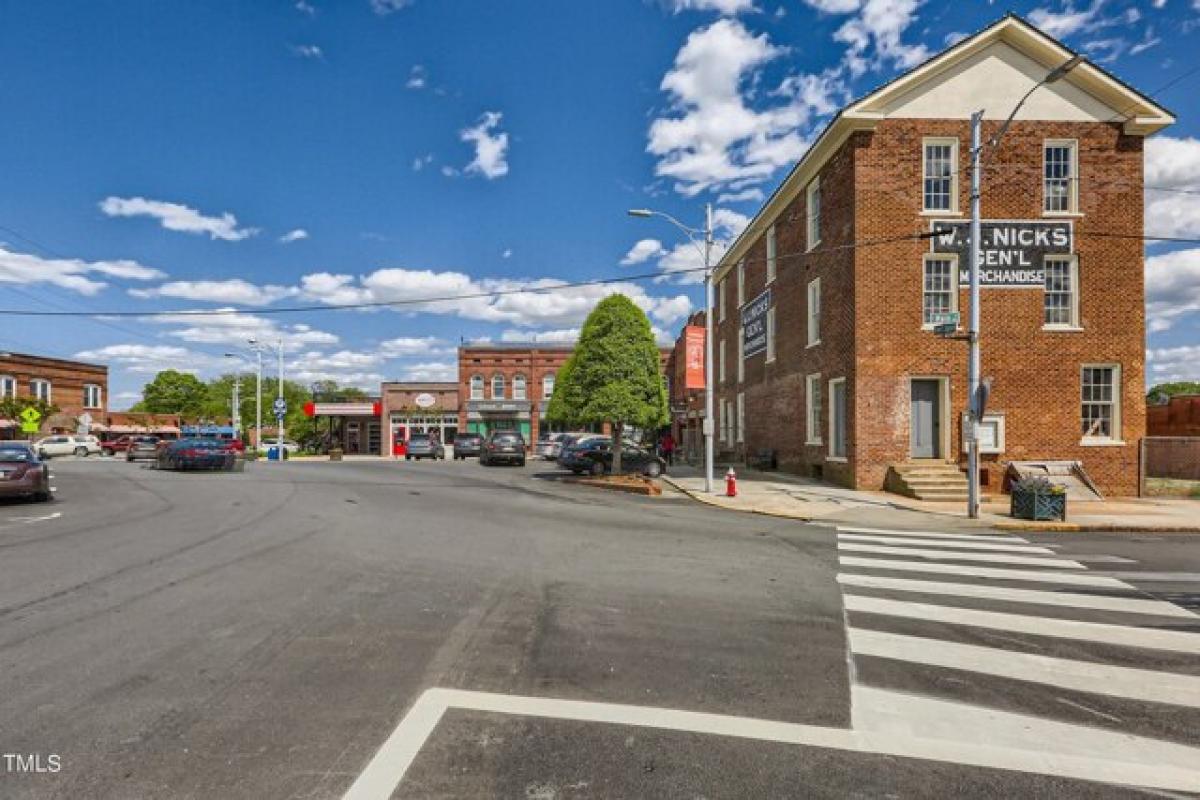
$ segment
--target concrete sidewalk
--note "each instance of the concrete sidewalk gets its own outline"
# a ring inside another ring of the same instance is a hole
[[[675,465],[663,480],[670,485],[698,501],[732,510],[810,521],[822,521],[868,525],[895,523],[897,514],[911,513],[957,518],[958,523],[1015,530],[1068,531],[1200,532],[1200,501],[1180,498],[1137,498],[1092,502],[1074,502],[1068,505],[1068,522],[1035,522],[1014,519],[1010,516],[1007,496],[997,497],[982,505],[978,522],[968,520],[964,504],[921,501],[887,492],[854,490],[815,480],[780,472],[767,472],[735,467],[738,477],[738,497],[725,497],[724,466],[717,470],[713,494],[704,493],[702,469],[686,465]]]

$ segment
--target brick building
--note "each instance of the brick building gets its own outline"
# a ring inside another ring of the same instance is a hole
[[[770,448],[784,469],[864,488],[881,488],[912,463],[958,465],[964,461],[963,424],[967,392],[965,342],[939,337],[932,326],[967,305],[965,250],[969,179],[969,116],[982,107],[986,143],[1025,94],[1074,53],[1019,18],[1010,15],[841,110],[723,258],[716,271],[715,354],[718,449],[735,458]],[[981,440],[985,487],[995,492],[1008,461],[1077,460],[1105,493],[1126,495],[1137,492],[1138,440],[1144,435],[1143,138],[1174,122],[1168,111],[1085,60],[1062,79],[1033,91],[998,146],[986,148],[982,193],[981,373],[993,383]],[[936,229],[951,235],[915,237]]]
[[[58,407],[60,412],[42,422],[42,432],[75,432],[80,417],[87,415],[98,420],[105,413],[108,391],[108,366],[55,358],[6,352],[0,352],[0,397],[38,397]],[[0,420],[0,436],[25,438],[25,434],[19,434],[19,423],[12,420]]]
[[[458,429],[486,435],[494,430],[518,430],[528,443],[535,441],[546,427],[545,410],[553,391],[556,373],[573,351],[575,345],[529,344],[489,344],[460,345],[458,375],[460,404],[458,414]]]
[[[702,423],[704,416],[704,369],[705,315],[702,310],[691,315],[667,360],[666,371],[668,378],[672,436],[675,440],[678,457],[691,463],[703,457],[703,438]]]
[[[396,441],[406,441],[410,433],[437,433],[442,443],[452,443],[459,428],[460,405],[459,384],[452,382],[384,382],[381,387],[382,415],[387,422],[385,434],[384,453],[394,453]]]

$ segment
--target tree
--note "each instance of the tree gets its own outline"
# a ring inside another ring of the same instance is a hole
[[[181,372],[172,369],[159,372],[151,382],[146,384],[143,389],[143,399],[140,405],[143,410],[154,413],[178,414],[191,417],[198,417],[204,414],[209,394],[208,387],[193,374]]]
[[[1153,399],[1157,395],[1161,394],[1171,397],[1181,395],[1200,395],[1200,382],[1190,381],[1180,381],[1161,384],[1155,386],[1150,389],[1147,394],[1147,399]]]
[[[559,374],[551,404],[562,421],[585,423],[609,423],[613,432],[612,458],[614,474],[619,474],[624,430],[627,425],[645,428],[659,427],[669,419],[665,384],[660,371],[660,356],[648,317],[625,295],[613,294],[599,302],[585,321],[574,353]]]
[[[573,374],[576,357],[574,351],[564,362],[557,372],[554,391],[547,405],[546,415],[549,421],[567,426],[576,426],[582,422],[576,415],[582,404],[577,385],[573,382]]]
[[[21,419],[20,414],[27,408],[31,407],[40,413],[39,426],[52,416],[60,412],[60,407],[41,399],[28,396],[17,397],[9,396],[0,399],[0,419],[7,419],[19,423]]]

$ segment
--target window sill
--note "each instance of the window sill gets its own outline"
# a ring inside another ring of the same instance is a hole
[[[828,455],[824,458],[827,462],[840,463],[848,463],[848,458],[844,456],[836,456]]]
[[[1046,332],[1064,332],[1068,333],[1083,332],[1084,328],[1080,326],[1060,325],[1043,325],[1042,330]]]
[[[1082,218],[1086,215],[1081,212],[1073,211],[1061,212],[1063,211],[1043,211],[1043,217],[1048,218]]]
[[[817,339],[819,340],[817,340],[806,345],[806,349],[809,349],[820,345],[821,344],[821,340]]]
[[[775,357],[769,357],[765,359],[765,363],[769,364],[774,363],[776,361]]]
[[[937,326],[932,324],[924,323],[921,326],[921,330],[927,332],[934,332]],[[956,327],[954,333],[961,333],[964,329],[960,326]]]
[[[765,285],[769,286],[775,282],[776,276],[774,275],[769,275],[765,283]]]
[[[810,253],[817,248],[821,244],[821,240],[819,240],[806,247],[805,254]]]
[[[809,440],[805,442],[806,446],[822,446],[824,441],[819,439],[817,440]]]
[[[955,210],[922,210],[919,215],[923,217],[941,217],[960,218],[964,216],[963,212]]]
[[[1080,441],[1080,446],[1087,447],[1121,447],[1126,446],[1126,442],[1122,440],[1110,439],[1089,439],[1085,438]]]

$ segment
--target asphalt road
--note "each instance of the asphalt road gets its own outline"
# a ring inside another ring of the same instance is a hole
[[[968,575],[973,567],[1026,570],[1022,565],[963,560],[967,547],[914,555],[919,537],[846,531],[718,510],[680,497],[640,498],[562,484],[545,465],[485,469],[473,462],[251,464],[242,474],[180,474],[96,458],[54,462],[56,500],[50,504],[0,503],[0,790],[0,797],[125,798],[337,798],[353,788],[365,797],[645,798],[654,797],[1159,797],[1100,781],[1139,782],[1152,771],[1174,795],[1186,791],[1200,745],[1200,647],[1200,619],[1184,610],[1200,587],[1200,538],[1055,540],[1046,548],[1097,579],[1133,568],[1153,578],[1077,589],[1068,604],[1108,597],[1115,608],[1067,608],[998,596],[946,598],[944,579],[995,589],[1048,589],[1049,580]],[[1157,679],[1119,671],[1100,695],[1079,680],[982,673],[1045,667],[1019,660],[1029,655],[1161,675],[1187,704],[1151,697]],[[965,622],[949,615],[1002,609],[1009,617]],[[913,572],[914,560],[967,571],[954,575]],[[910,648],[913,640],[964,646],[933,659],[936,647]],[[1106,626],[1063,635],[1056,626],[1074,621]],[[1047,543],[1006,537],[1014,555]],[[1129,612],[1125,599],[1160,603]],[[992,538],[977,553],[996,555]],[[906,516],[901,528],[930,521]]]

